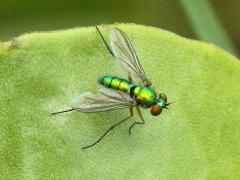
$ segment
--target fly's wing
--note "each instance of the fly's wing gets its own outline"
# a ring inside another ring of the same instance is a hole
[[[144,85],[149,86],[152,84],[149,82],[145,73],[134,49],[130,41],[126,35],[123,31],[117,28],[113,28],[110,34],[110,42],[111,48],[115,57],[117,62],[132,76],[140,80]]]
[[[100,112],[113,110],[132,107],[136,105],[135,102],[130,101],[130,96],[121,92],[116,91],[104,88],[100,88],[97,92],[98,93],[94,94],[89,92],[82,93],[79,97],[73,99],[72,106],[74,110],[87,113],[96,112]]]

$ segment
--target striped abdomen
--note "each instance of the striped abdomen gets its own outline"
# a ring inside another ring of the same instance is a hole
[[[115,89],[128,93],[130,92],[130,88],[134,85],[128,81],[117,77],[107,76],[101,76],[100,78],[99,76],[98,82],[102,85],[108,88]]]
[[[119,90],[126,93],[130,95],[130,97],[135,97],[135,98],[139,104],[141,104],[143,107],[148,108],[155,104],[156,104],[157,96],[154,90],[149,87],[141,87],[133,84],[128,81],[117,77],[107,76],[101,76],[98,80],[99,83],[107,88],[109,88]]]

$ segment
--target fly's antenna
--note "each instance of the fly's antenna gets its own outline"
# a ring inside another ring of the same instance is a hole
[[[172,101],[166,104],[166,106],[170,106],[169,105],[176,102],[176,100]]]
[[[168,103],[167,103],[165,108],[168,109],[168,107],[166,107],[173,103],[184,100],[182,99],[183,98],[172,101]]]
[[[166,104],[166,110],[167,108],[168,110],[167,106],[168,106],[173,103],[177,101],[173,101]]]
[[[74,111],[76,109],[71,108],[73,109],[62,110],[64,111],[55,112],[51,113],[51,115],[55,115],[68,112]]]

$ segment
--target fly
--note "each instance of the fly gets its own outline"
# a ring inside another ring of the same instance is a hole
[[[102,34],[96,25],[96,29],[109,52],[120,66],[128,73],[128,80],[117,77],[108,75],[99,77],[98,82],[102,87],[98,89],[96,94],[88,92],[81,93],[78,99],[72,105],[71,109],[66,110],[52,113],[52,115],[73,111],[77,111],[85,113],[92,113],[108,111],[126,108],[128,108],[130,114],[126,117],[120,121],[113,125],[101,136],[93,143],[82,148],[83,149],[89,148],[95,145],[101,141],[109,132],[119,125],[133,117],[133,108],[136,108],[138,114],[140,118],[140,121],[133,122],[129,128],[129,135],[132,129],[135,125],[141,125],[145,124],[145,122],[141,112],[140,107],[146,109],[151,108],[151,113],[153,116],[157,116],[161,113],[163,109],[167,107],[170,103],[167,102],[167,98],[166,94],[162,93],[158,94],[151,88],[152,83],[148,79],[141,64],[135,51],[130,41],[125,33],[121,30],[117,28],[113,28],[110,33],[110,47],[107,43]]]

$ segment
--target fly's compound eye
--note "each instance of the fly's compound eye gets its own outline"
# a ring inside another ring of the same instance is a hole
[[[159,97],[165,101],[166,103],[167,101],[167,95],[163,93],[161,93],[160,92]]]
[[[162,111],[162,107],[159,105],[158,104],[154,105],[151,109],[151,114],[154,116],[158,116]]]

